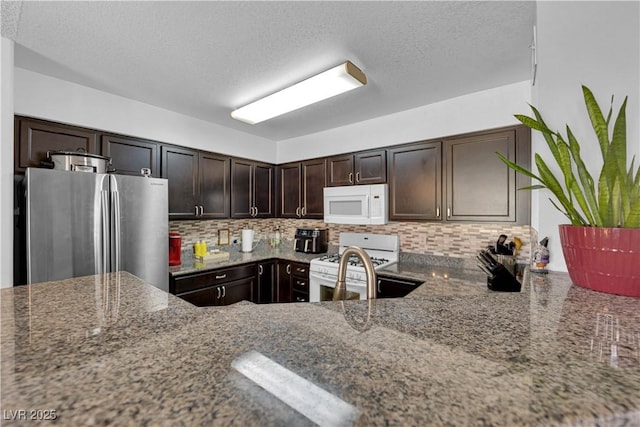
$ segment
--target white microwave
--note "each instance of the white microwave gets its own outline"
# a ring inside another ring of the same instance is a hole
[[[324,187],[324,223],[349,224],[386,224],[388,221],[388,207],[387,202],[388,196],[388,188],[387,184],[376,184],[372,185],[360,185],[333,187]]]

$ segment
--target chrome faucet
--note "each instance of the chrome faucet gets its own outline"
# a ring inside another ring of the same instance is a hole
[[[347,264],[351,255],[356,255],[361,259],[365,270],[366,278],[367,299],[376,299],[376,273],[371,259],[366,251],[356,246],[350,246],[344,250],[340,258],[338,269],[337,281],[334,290],[332,301],[344,300],[346,296],[346,282]]]

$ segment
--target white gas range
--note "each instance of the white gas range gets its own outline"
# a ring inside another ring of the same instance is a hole
[[[330,254],[314,259],[310,262],[309,285],[309,301],[314,302],[331,300],[337,279],[338,267],[341,255],[347,247],[356,246],[366,251],[370,257],[376,271],[398,262],[399,252],[399,237],[395,235],[388,235],[361,233],[341,233],[339,239],[339,254]],[[366,276],[364,268],[359,258],[354,256],[349,259],[346,282],[347,290],[347,299],[366,299]]]

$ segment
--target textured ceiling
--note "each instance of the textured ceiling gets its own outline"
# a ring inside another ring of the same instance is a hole
[[[530,45],[535,12],[534,2],[463,2],[345,1],[341,2],[203,1],[196,2],[116,1],[48,2],[24,1],[21,8],[16,33],[16,66],[71,81],[277,141],[330,129],[485,89],[528,79],[530,75]],[[256,125],[250,125],[230,119],[230,111],[249,102],[336,65],[349,59],[365,72],[369,81],[365,87]]]

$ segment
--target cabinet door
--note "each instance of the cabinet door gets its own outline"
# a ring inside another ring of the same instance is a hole
[[[151,170],[151,177],[160,177],[160,149],[158,143],[133,139],[110,135],[103,135],[101,139],[101,154],[112,159],[112,168],[114,168],[116,173],[120,174],[141,176],[141,169],[146,168]]]
[[[253,184],[252,180],[253,162],[239,159],[231,159],[231,218],[250,218],[252,215],[252,200]]]
[[[275,202],[274,191],[275,187],[274,182],[274,165],[259,163],[254,163],[253,175],[253,205],[256,211],[255,216],[261,218],[275,217]]]
[[[515,130],[507,131],[447,140],[444,146],[446,162],[446,220],[501,221],[516,221],[516,193],[515,172],[509,168],[494,154],[499,152],[512,161],[516,162],[516,153]]]
[[[254,293],[254,302],[259,303],[271,303],[277,301],[275,274],[275,261],[270,261],[268,262],[263,262],[258,264],[258,272],[256,290]]]
[[[15,146],[15,172],[24,173],[27,167],[41,167],[41,161],[47,161],[47,151],[83,151],[89,153],[98,154],[97,139],[96,132],[86,129],[46,121],[16,117],[14,126],[16,131]]]
[[[352,185],[355,183],[354,172],[354,162],[352,154],[345,154],[347,155],[334,156],[327,159],[327,186],[339,186]]]
[[[316,159],[302,162],[301,167],[301,189],[302,205],[301,213],[304,218],[309,218],[322,219],[324,215],[323,190],[326,184],[326,159]]]
[[[230,200],[230,160],[228,157],[220,156],[210,153],[201,152],[199,155],[199,163],[200,201],[203,208],[201,216],[205,218],[229,218],[230,214],[229,202]]]
[[[441,219],[441,141],[426,143],[420,143],[388,149],[389,191],[389,220],[436,220]]]
[[[244,300],[249,301],[253,300],[252,294],[255,281],[255,276],[250,277],[227,283],[221,285],[222,293],[219,305],[230,305]]]
[[[387,183],[387,173],[386,150],[382,149],[383,150],[378,150],[356,153],[354,158],[355,170],[355,184],[372,184]]]
[[[277,261],[277,302],[282,303],[287,303],[291,302],[292,295],[291,286],[292,271],[291,267],[291,263],[286,261]]]
[[[217,296],[220,292],[216,286],[190,292],[179,294],[177,296],[186,301],[194,305],[199,307],[210,306],[218,305],[218,301]]]
[[[169,146],[163,146],[161,151],[162,153],[162,177],[168,179],[169,215],[170,218],[185,218],[195,217],[196,213],[195,210],[197,205],[199,205],[198,194],[198,151]]]
[[[278,178],[279,186],[279,203],[278,216],[284,218],[297,218],[301,213],[300,190],[300,163],[296,162],[282,165],[278,167],[279,179]]]

